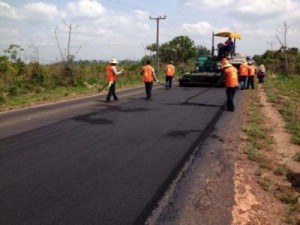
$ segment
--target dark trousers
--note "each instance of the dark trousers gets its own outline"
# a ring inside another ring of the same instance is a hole
[[[152,92],[153,82],[145,82],[145,86],[146,96],[147,99],[151,99]]]
[[[249,89],[250,85],[253,90],[254,88],[254,76],[248,76],[247,89]]]
[[[240,76],[240,83],[242,91],[244,89],[246,89],[247,81],[247,76]]]
[[[260,83],[264,83],[264,77],[266,76],[262,75],[258,75],[258,82]]]
[[[106,100],[110,101],[112,96],[113,96],[114,100],[117,100],[118,99],[116,95],[115,90],[116,89],[115,86],[116,82],[113,82],[109,89],[106,99]]]
[[[171,76],[166,76],[166,87],[167,89],[172,87],[172,81],[173,77]]]
[[[227,110],[230,111],[234,111],[234,99],[235,93],[237,89],[236,87],[226,87],[227,104]]]

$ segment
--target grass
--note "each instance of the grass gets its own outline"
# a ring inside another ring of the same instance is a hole
[[[39,102],[48,101],[53,101],[61,99],[66,98],[69,96],[76,95],[82,95],[87,94],[96,93],[96,89],[91,90],[83,86],[78,86],[80,87],[58,87],[54,89],[50,90],[46,90],[46,89],[39,93],[30,93],[25,95],[9,96],[5,98],[5,102],[0,105],[0,111],[2,111],[7,108],[21,107],[24,106]]]
[[[293,157],[294,162],[295,161],[300,162],[300,152],[297,152]]]
[[[275,165],[274,171],[273,171],[275,175],[282,176],[283,176],[287,173],[288,169],[285,165],[277,165],[276,167]]]
[[[287,129],[292,133],[291,141],[295,144],[300,145],[300,100],[299,102],[300,96],[300,75],[292,75],[286,76],[280,75],[275,78],[271,78],[266,80],[265,87],[269,102],[272,102],[279,111],[285,120],[287,125]]]
[[[253,101],[253,99],[258,99],[258,94],[256,90],[247,93],[247,121],[244,130],[247,135],[247,139],[248,143],[245,149],[249,160],[256,162],[260,166],[256,174],[261,188],[273,196],[285,206],[284,214],[282,219],[289,224],[295,224],[300,211],[298,200],[298,194],[291,188],[280,183],[288,171],[288,165],[283,165],[276,161],[272,152],[274,149],[273,144],[273,140],[270,133],[272,130],[266,123],[261,110],[262,105],[257,101]],[[292,75],[288,77],[279,76],[268,80],[264,85],[268,99],[280,113],[286,122],[286,127],[291,134],[291,142],[300,146],[300,76],[294,76]],[[300,152],[298,152],[293,156],[293,160],[300,162]]]
[[[268,159],[266,159],[262,153],[263,150],[269,150],[273,140],[266,135],[266,129],[263,124],[264,124],[264,120],[263,116],[260,112],[260,108],[263,106],[259,102],[255,101],[249,101],[248,114],[247,119],[248,117],[247,125],[245,131],[248,137],[248,144],[246,147],[245,151],[247,154],[249,159],[258,163],[258,164],[261,169],[265,169],[272,170],[272,165]],[[256,90],[252,92],[248,92],[248,99],[256,99],[258,98]]]
[[[51,102],[68,98],[72,98],[72,97],[98,93],[99,87],[97,86],[90,88],[84,85],[80,85],[78,86],[71,86],[63,87],[59,86],[51,89],[41,88],[37,91],[32,92],[32,93],[8,95],[6,97],[0,96],[0,112],[11,108],[17,108],[26,106],[46,101]],[[131,77],[131,79],[121,78],[118,80],[116,88],[121,88],[125,87],[134,86],[138,84],[142,84],[140,77]],[[100,84],[101,87],[106,84],[104,83]],[[104,91],[109,89],[105,88]]]

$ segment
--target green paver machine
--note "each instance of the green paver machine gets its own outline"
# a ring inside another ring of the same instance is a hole
[[[233,32],[221,32],[217,33],[212,33],[212,44],[211,55],[206,57],[200,57],[196,59],[194,71],[187,73],[183,74],[179,81],[179,86],[214,86],[218,85],[222,86],[224,84],[221,82],[219,82],[222,74],[221,63],[222,58],[219,53],[220,47],[224,44],[219,43],[217,48],[215,48],[215,37],[224,37],[229,38],[230,36],[233,40],[233,46],[232,51],[228,53],[230,58],[229,61],[230,63],[238,68],[240,64],[241,64],[246,60],[246,56],[243,56],[235,52],[236,48],[236,40],[241,38],[240,34]],[[217,55],[214,53],[217,51]]]

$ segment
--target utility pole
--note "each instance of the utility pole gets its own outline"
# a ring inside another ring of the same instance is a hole
[[[159,23],[160,19],[166,19],[166,16],[161,17],[163,16],[155,17],[155,18],[150,16],[150,20],[156,20],[157,24],[157,30],[156,45],[157,49],[156,58],[156,74],[158,78],[159,76]]]

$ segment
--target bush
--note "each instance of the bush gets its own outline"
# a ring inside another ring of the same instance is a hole
[[[4,104],[5,102],[5,98],[2,93],[0,96],[0,104]]]
[[[14,87],[10,87],[8,91],[9,96],[16,96],[17,94],[17,88],[13,86]]]

